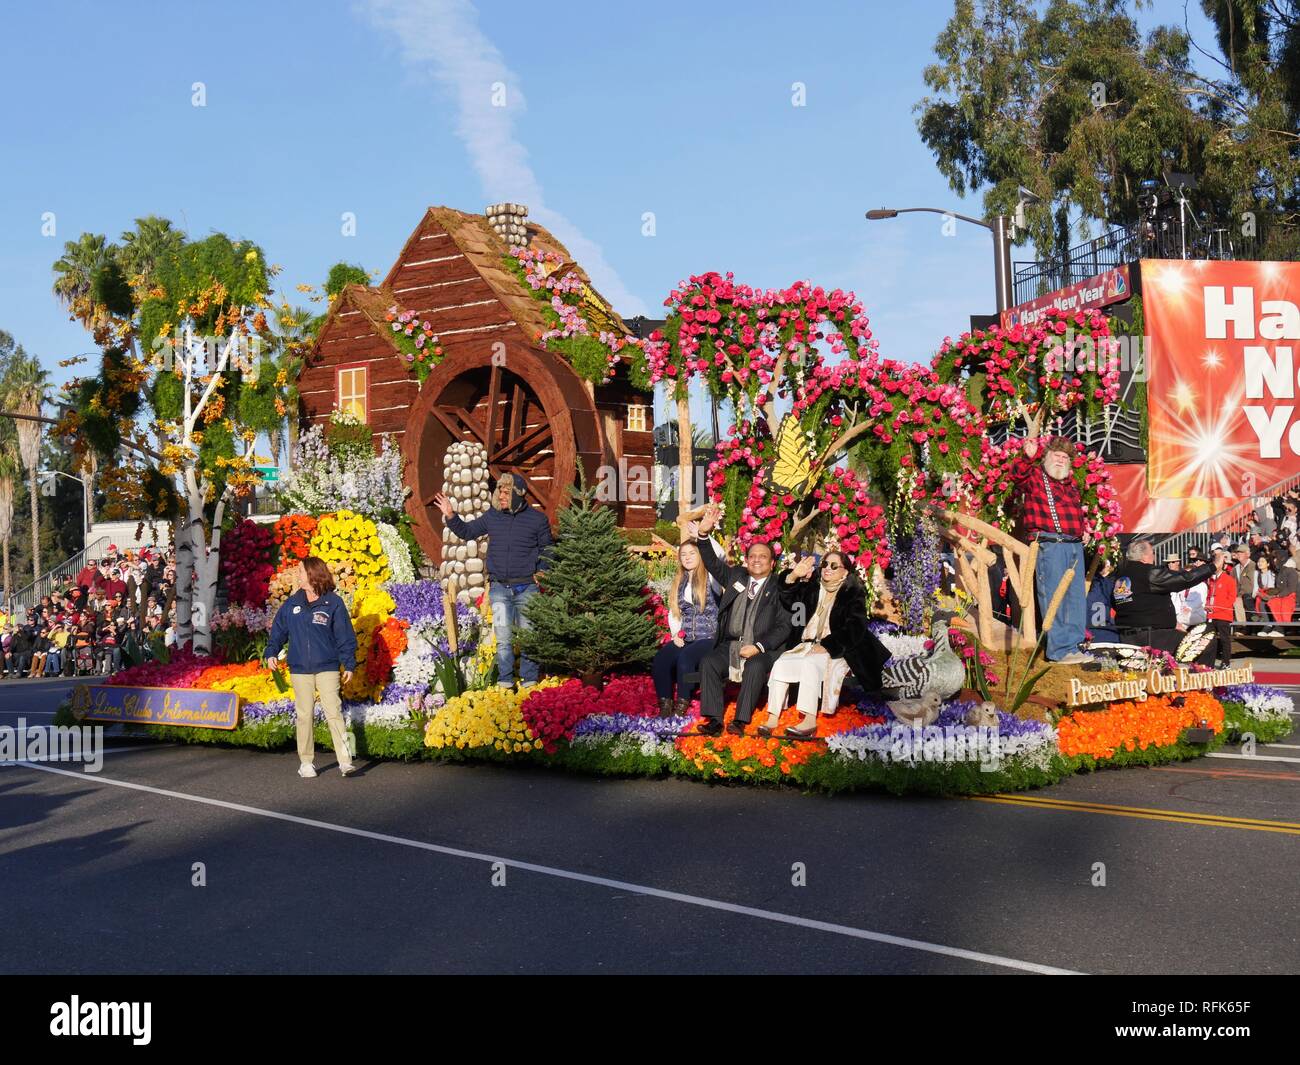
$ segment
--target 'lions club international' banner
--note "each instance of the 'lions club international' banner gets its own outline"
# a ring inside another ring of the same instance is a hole
[[[1141,265],[1149,407],[1148,490],[1152,498],[1249,497],[1300,471],[1300,424],[1296,369],[1300,366],[1300,263],[1144,260]]]
[[[200,689],[188,689],[81,685],[74,689],[72,695],[72,710],[83,719],[148,724],[178,725],[233,730],[238,724],[238,697],[235,693]]]

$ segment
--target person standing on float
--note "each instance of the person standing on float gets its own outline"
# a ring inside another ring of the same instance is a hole
[[[538,578],[548,565],[548,551],[553,542],[549,522],[544,514],[527,503],[525,482],[520,474],[504,473],[498,479],[492,508],[469,522],[458,516],[450,499],[440,492],[435,497],[447,529],[467,542],[486,534],[489,538],[485,563],[489,584],[489,595],[497,653],[498,687],[513,687],[515,683],[512,629],[529,627],[523,607],[539,591]],[[535,684],[539,678],[538,665],[529,658],[521,655],[519,671],[523,685]]]
[[[1075,572],[1046,634],[1046,658],[1051,662],[1076,663],[1091,660],[1079,650],[1086,634],[1086,595],[1082,539],[1085,527],[1085,518],[1079,488],[1072,475],[1073,445],[1059,437],[1042,448],[1035,420],[1021,454],[1014,459],[1008,473],[1015,487],[1020,509],[1019,532],[1022,539],[1039,544],[1036,572],[1037,598],[1040,624],[1044,624],[1049,606],[1063,575],[1073,566]]]

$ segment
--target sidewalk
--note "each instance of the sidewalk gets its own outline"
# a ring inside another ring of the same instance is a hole
[[[1256,683],[1288,686],[1293,685],[1300,686],[1300,658],[1288,658],[1243,656],[1234,658],[1233,664],[1238,666],[1253,665]]]

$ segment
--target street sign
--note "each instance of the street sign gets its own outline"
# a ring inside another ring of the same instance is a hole
[[[277,483],[280,478],[280,472],[278,467],[272,466],[259,466],[253,468],[261,477],[264,483]]]

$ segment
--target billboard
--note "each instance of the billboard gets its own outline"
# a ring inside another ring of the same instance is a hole
[[[1149,416],[1147,493],[1154,499],[1236,499],[1255,495],[1275,483],[1300,472],[1300,420],[1297,416],[1297,368],[1300,363],[1300,269],[1299,263],[1142,260],[1141,269]]]

